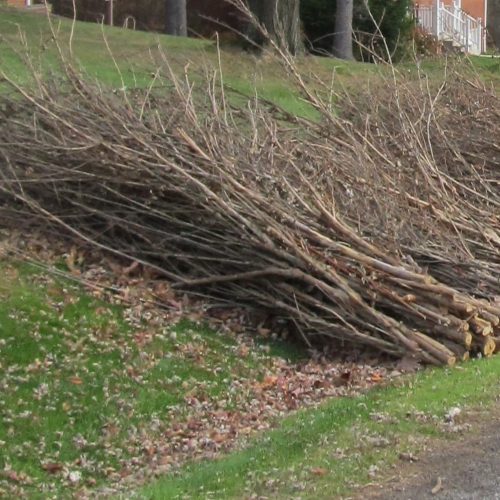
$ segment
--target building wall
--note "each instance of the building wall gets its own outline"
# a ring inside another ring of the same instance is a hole
[[[13,7],[22,7],[26,6],[26,0],[7,0],[7,5]]]
[[[476,19],[480,18],[484,23],[485,14],[484,16],[485,8],[485,0],[462,0],[462,9],[470,15]]]

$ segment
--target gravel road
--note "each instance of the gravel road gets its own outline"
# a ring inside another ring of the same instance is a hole
[[[475,433],[467,434],[457,441],[438,444],[434,445],[434,450],[421,456],[421,460],[411,465],[401,465],[397,482],[388,482],[382,488],[374,489],[365,492],[362,497],[369,500],[500,500],[500,423],[497,415],[480,424]],[[435,493],[431,493],[439,481],[441,485],[441,489]]]

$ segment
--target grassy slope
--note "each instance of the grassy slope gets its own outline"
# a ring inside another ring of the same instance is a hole
[[[88,74],[111,86],[121,87],[122,83],[111,56],[111,51],[121,70],[127,87],[146,86],[152,82],[152,74],[158,66],[165,66],[165,60],[179,74],[188,73],[190,79],[195,82],[202,78],[207,70],[220,67],[216,42],[172,37],[78,22],[75,26],[73,42],[74,55]],[[314,110],[304,103],[282,67],[270,58],[259,58],[235,48],[226,46],[220,51],[225,83],[239,91],[251,96],[257,93],[283,107],[288,111],[308,117],[316,116]],[[44,16],[0,8],[0,65],[10,75],[21,81],[27,81],[28,76],[24,62],[15,51],[26,51],[20,42],[19,31],[26,34],[29,49],[47,73],[58,67],[58,57],[47,20]],[[355,84],[358,76],[365,81],[378,71],[376,67],[324,58],[306,57],[299,62],[299,66],[305,75],[313,73],[324,81],[330,82],[334,72],[341,74]],[[72,23],[65,19],[53,19],[53,28],[58,34],[63,50],[67,54]],[[110,51],[106,46],[104,38],[108,40]]]
[[[418,446],[413,437],[443,434],[438,424],[448,409],[465,401],[473,407],[493,404],[500,378],[500,359],[468,363],[463,369],[427,371],[399,387],[388,387],[357,398],[334,400],[315,410],[303,411],[282,421],[275,430],[267,432],[250,442],[249,446],[217,461],[189,465],[173,476],[166,476],[136,494],[148,498],[243,498],[247,491],[279,498],[328,498],[347,491],[352,483],[366,483],[371,465],[383,466],[395,462],[399,451],[415,450]],[[92,315],[101,303],[76,289],[69,293],[77,299],[64,304],[64,296],[57,297],[58,284],[47,296],[47,285],[23,267],[7,272],[5,265],[0,269],[0,334],[3,345],[0,371],[17,364],[21,373],[48,352],[55,352],[61,366],[54,370],[41,370],[6,395],[4,406],[12,414],[0,429],[0,442],[9,443],[8,454],[0,453],[15,470],[22,470],[39,480],[55,482],[56,494],[62,486],[41,471],[38,457],[32,450],[41,435],[54,460],[73,461],[77,455],[71,444],[73,428],[61,438],[57,432],[68,427],[71,418],[75,418],[76,430],[98,438],[106,419],[119,413],[116,406],[103,404],[102,388],[107,377],[115,377],[116,388],[127,397],[128,377],[111,373],[124,368],[121,354],[110,348],[103,353],[100,344],[90,345],[84,358],[60,341],[69,329],[67,340],[74,343],[87,338],[88,332],[112,323],[111,340],[117,337],[130,340],[131,357],[126,363],[140,363],[141,358],[132,341],[133,331],[122,319],[120,308],[106,308],[104,315]],[[103,32],[123,73],[126,86],[147,85],[151,82],[151,73],[160,62],[160,46],[175,71],[183,71],[189,61],[188,73],[193,81],[201,77],[205,67],[218,67],[218,53],[212,42],[173,38],[77,23],[73,43],[75,56],[88,73],[108,85],[121,86],[121,81],[103,41]],[[302,101],[282,69],[269,60],[260,60],[230,47],[222,51],[225,82],[250,95],[254,88],[263,96],[294,112],[309,116],[315,115]],[[26,67],[12,47],[20,48],[17,24],[27,35],[28,47],[37,58],[41,53],[43,71],[57,73],[58,59],[46,20],[41,16],[1,9],[0,14],[0,65],[10,76],[27,82]],[[191,377],[199,381],[208,376],[203,370],[175,359],[163,362],[153,370],[146,386],[141,386],[133,403],[135,413],[124,427],[147,417],[162,407],[182,401],[182,382]],[[372,66],[310,57],[298,62],[305,74],[311,71],[328,82],[334,70],[348,81],[369,80],[378,70]],[[233,367],[229,340],[214,340],[210,332],[204,330],[194,333],[213,345],[216,358],[230,360],[222,377],[228,377]],[[497,76],[500,66],[495,59],[473,58],[474,66],[485,76]],[[43,407],[31,395],[43,382],[51,386],[50,402]],[[174,371],[181,378],[167,391],[155,381]],[[440,78],[443,72],[439,60],[423,64],[424,70],[433,78]],[[190,325],[181,325],[169,330],[187,342],[193,335]],[[56,27],[65,48],[69,37],[71,23],[63,20]],[[439,417],[422,422],[405,415],[415,409]],[[99,446],[91,453],[103,462],[112,463],[114,459]],[[391,419],[376,423],[370,416],[371,412],[391,414]],[[28,418],[16,418],[25,411],[36,411],[38,418],[34,425]],[[76,371],[82,380],[81,385],[67,381]],[[33,498],[47,496],[38,490],[30,490]],[[162,348],[168,350],[168,339],[158,338]],[[53,308],[59,298],[63,301],[62,309]],[[118,432],[115,443],[124,436]],[[97,477],[98,482],[105,482],[105,477]],[[214,397],[219,389],[213,384]],[[24,442],[32,443],[24,450]]]
[[[177,498],[202,499],[206,498],[227,499],[245,498],[246,491],[278,499],[287,499],[296,496],[310,500],[331,499],[352,491],[352,486],[373,481],[373,472],[388,470],[390,465],[396,462],[399,454],[418,453],[427,437],[452,437],[443,424],[445,413],[455,406],[477,409],[492,408],[499,394],[500,362],[498,358],[472,361],[458,368],[429,370],[411,378],[400,386],[389,386],[358,397],[332,400],[317,409],[303,411],[282,421],[276,429],[259,436],[251,445],[220,460],[187,466],[179,475],[163,477],[140,492],[139,498],[156,499],[172,499]]]
[[[120,460],[138,451],[126,449],[133,443],[127,441],[131,427],[146,429],[156,417],[168,425],[168,409],[183,404],[185,393],[201,382],[210,397],[226,398],[225,383],[238,372],[238,377],[249,378],[262,376],[252,357],[241,358],[234,355],[235,340],[187,322],[158,327],[145,324],[132,327],[124,316],[124,308],[103,303],[69,282],[47,276],[26,265],[1,262],[0,267],[0,380],[3,390],[0,418],[1,469],[7,465],[19,476],[12,486],[22,488],[27,498],[65,498],[74,489],[61,474],[52,475],[42,470],[42,463],[62,464],[67,470],[83,470],[83,480],[106,484],[113,469],[120,470]],[[362,484],[372,480],[373,465],[384,471],[397,460],[399,453],[417,453],[425,437],[444,436],[443,416],[451,407],[491,408],[498,396],[500,377],[500,358],[470,362],[457,368],[429,370],[407,380],[397,379],[385,387],[356,397],[331,400],[315,409],[303,410],[277,423],[276,427],[253,438],[241,449],[215,460],[189,464],[173,475],[167,475],[135,493],[134,497],[152,499],[195,498],[238,499],[250,492],[274,498],[330,499],[349,492],[354,484]],[[196,360],[177,355],[177,347],[192,342],[206,346],[205,365],[201,366]],[[86,470],[70,465],[83,454],[97,467]],[[74,445],[76,435],[83,435],[87,443],[82,450]],[[141,342],[141,334],[147,331],[151,341]],[[278,354],[295,355],[294,351],[279,349]],[[40,484],[53,485],[51,491],[40,489]],[[212,367],[223,367],[215,376]],[[148,436],[154,442],[154,432]]]
[[[0,470],[11,469],[18,477],[6,478],[0,472],[0,499],[3,486],[20,487],[29,498],[69,497],[68,484],[62,473],[54,475],[44,471],[42,465],[50,463],[82,472],[82,482],[97,486],[108,482],[108,475],[123,468],[122,459],[145,456],[130,437],[133,428],[146,432],[153,443],[158,432],[168,426],[172,413],[182,419],[185,394],[202,386],[207,398],[232,399],[227,393],[228,382],[236,376],[243,381],[263,378],[267,359],[275,353],[285,356],[295,356],[297,352],[282,343],[271,344],[268,354],[261,350],[244,358],[235,354],[236,341],[228,335],[217,334],[205,326],[184,321],[174,325],[154,324],[131,318],[121,306],[114,306],[93,297],[71,282],[44,275],[30,265],[0,261],[0,382],[2,394],[0,405]],[[183,354],[181,346],[198,345],[204,361]],[[90,467],[71,465],[83,454],[87,457]],[[160,428],[152,431],[150,424],[157,418],[161,420]],[[53,492],[40,490],[40,484],[53,484]],[[79,434],[87,441],[82,447],[74,443]]]
[[[165,36],[88,23],[76,22],[73,35],[73,53],[77,64],[90,76],[105,84],[119,88],[145,87],[153,83],[153,75],[160,66],[166,72],[166,63],[179,75],[187,74],[189,79],[196,84],[220,66],[216,42]],[[256,94],[279,105],[289,112],[311,119],[317,119],[319,115],[310,105],[304,102],[299,91],[285,69],[270,55],[260,58],[231,46],[223,46],[220,52],[224,83],[239,92],[252,97]],[[35,63],[47,77],[52,78],[60,72],[60,60],[46,16],[0,8],[0,66],[8,75],[21,82],[30,81],[25,61],[26,52],[30,53]],[[380,75],[391,75],[388,67],[309,56],[297,60],[297,66],[304,80],[316,91],[325,92],[333,80],[337,89],[360,89],[378,81]],[[498,83],[500,68],[498,60],[480,57],[471,57],[472,65],[481,75]],[[68,56],[72,21],[65,19],[53,19],[53,29],[57,34],[63,53]],[[421,68],[431,81],[441,82],[444,74],[442,61],[422,61]],[[396,69],[418,81],[416,65],[411,62],[399,65]],[[26,44],[21,42],[20,32],[26,37]],[[460,64],[464,71],[470,65]],[[115,66],[115,62],[120,69],[121,76]]]
[[[76,22],[73,36],[73,52],[77,61],[89,75],[108,85],[121,88],[122,80],[115,66],[117,62],[127,87],[151,85],[153,72],[160,66],[165,69],[165,61],[179,74],[186,72],[193,82],[199,81],[207,71],[219,67],[219,55],[216,42],[181,38],[134,31],[113,27]],[[260,58],[230,46],[223,46],[220,55],[224,80],[226,84],[248,95],[258,94],[282,106],[287,110],[309,117],[316,116],[313,110],[303,102],[293,82],[285,70],[271,56]],[[0,65],[6,73],[21,81],[27,81],[28,75],[23,54],[29,51],[44,71],[57,73],[60,63],[50,27],[45,16],[0,7]],[[313,87],[320,88],[315,82],[322,81],[328,86],[336,74],[340,85],[354,88],[367,85],[376,80],[379,73],[389,74],[388,68],[367,64],[308,56],[298,60],[297,65],[303,76]],[[486,78],[500,76],[500,64],[496,58],[472,57],[473,66]],[[63,51],[67,56],[72,25],[71,20],[54,18],[52,24]],[[444,73],[442,60],[423,61],[420,68],[432,79],[440,79]],[[403,73],[414,73],[416,78],[415,64],[410,62],[399,66]],[[21,42],[20,33],[26,36],[26,45]]]
[[[318,116],[314,109],[303,101],[293,81],[282,66],[271,56],[260,58],[231,46],[223,46],[219,54],[216,42],[181,38],[134,31],[113,27],[77,22],[74,27],[72,48],[76,61],[89,76],[97,78],[101,83],[120,88],[124,84],[127,88],[148,86],[153,82],[152,75],[160,66],[166,72],[166,63],[179,75],[186,73],[191,81],[196,83],[205,78],[206,73],[219,67],[219,55],[225,84],[248,96],[258,95],[275,103],[287,110],[307,118],[314,118]],[[60,64],[58,52],[52,39],[52,32],[45,16],[16,11],[0,7],[0,66],[9,75],[22,82],[29,81],[24,55],[29,51],[37,67],[41,67],[46,75],[57,75]],[[357,89],[377,81],[379,74],[390,75],[389,68],[367,64],[308,56],[297,60],[297,66],[306,82],[319,91],[325,90],[318,82],[326,82],[326,89],[334,79],[338,89],[343,88]],[[497,80],[500,73],[499,60],[472,56],[473,65],[485,78]],[[52,24],[63,52],[68,56],[72,22],[67,19],[54,18]],[[423,61],[420,68],[432,80],[440,81],[444,74],[442,61]],[[400,65],[398,69],[417,78],[416,65],[410,62]],[[26,37],[26,45],[21,42],[20,32]],[[120,69],[121,76],[115,66],[115,62]]]
[[[168,425],[168,409],[183,405],[185,394],[201,382],[210,397],[226,398],[225,383],[237,373],[239,378],[257,378],[263,375],[252,356],[243,358],[234,355],[235,340],[187,322],[171,325],[129,324],[122,307],[108,305],[71,283],[45,275],[26,265],[0,262],[0,379],[3,395],[0,411],[1,469],[8,465],[17,476],[14,481],[0,477],[0,490],[8,485],[21,488],[27,498],[66,498],[74,489],[61,473],[52,475],[42,470],[42,464],[60,464],[68,471],[83,470],[83,481],[105,485],[114,469],[120,471],[120,460],[138,452],[128,438],[132,428],[147,429],[155,418]],[[195,498],[240,499],[248,492],[281,499],[297,496],[310,499],[330,499],[349,492],[353,485],[367,483],[374,465],[383,471],[396,461],[399,453],[416,453],[427,436],[444,436],[443,416],[451,407],[491,408],[498,396],[500,377],[500,358],[470,362],[457,368],[429,370],[406,380],[398,379],[384,387],[356,397],[331,400],[315,409],[303,410],[278,422],[275,428],[251,438],[244,447],[216,460],[192,463],[136,492],[133,497],[153,499]],[[204,346],[204,365],[179,353],[178,346],[191,343]],[[70,465],[83,454],[93,465],[88,469]],[[74,442],[79,434],[88,442],[81,450]],[[278,354],[294,356],[295,352],[281,347],[274,351]],[[52,485],[50,491],[41,489],[40,484]],[[148,430],[148,439],[154,442],[155,434]],[[149,336],[146,342],[141,336],[145,331]],[[222,368],[215,376],[213,367]],[[258,364],[266,362],[260,354]]]

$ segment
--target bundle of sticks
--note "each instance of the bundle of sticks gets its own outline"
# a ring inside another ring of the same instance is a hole
[[[339,350],[362,346],[398,357],[411,356],[424,363],[451,365],[476,353],[490,355],[500,348],[500,306],[494,293],[500,276],[500,235],[497,218],[500,147],[492,139],[500,127],[498,97],[472,80],[455,79],[433,91],[411,78],[382,82],[376,96],[369,92],[337,97],[344,104],[334,111],[308,88],[301,89],[322,118],[313,122],[258,102],[232,98],[228,91],[209,82],[197,91],[171,74],[173,86],[121,94],[98,87],[71,70],[62,84],[41,82],[35,92],[3,76],[11,90],[0,95],[0,223],[7,225],[30,221],[49,234],[70,237],[155,268],[173,287],[230,304],[268,310],[310,346],[328,343]]]

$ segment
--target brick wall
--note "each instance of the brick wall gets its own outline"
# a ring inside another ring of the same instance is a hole
[[[485,0],[461,0],[461,9],[470,15],[475,18],[481,18],[484,22],[485,7],[486,5]],[[434,4],[434,0],[415,0],[415,4],[422,5],[426,5],[430,6]],[[441,0],[444,4],[449,5],[452,3],[452,0]]]
[[[485,0],[462,0],[462,9],[470,15],[475,18],[481,18],[484,22],[485,14],[485,7],[486,5]]]
[[[9,6],[16,7],[22,7],[26,6],[26,0],[7,0],[6,4]]]

